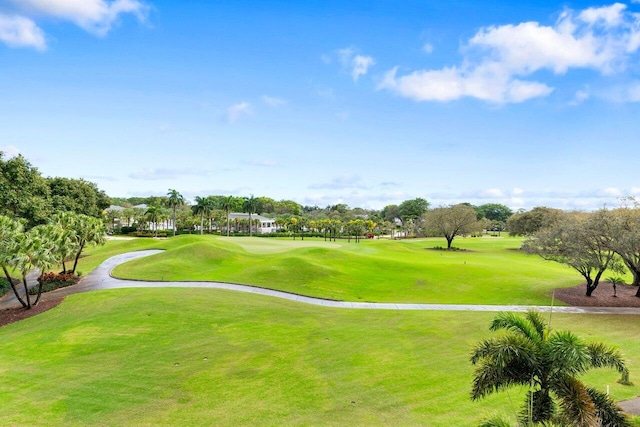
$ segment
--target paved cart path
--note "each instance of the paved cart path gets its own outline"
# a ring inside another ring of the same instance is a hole
[[[127,288],[169,288],[178,287],[223,289],[269,296],[320,306],[353,309],[412,310],[453,311],[474,311],[497,312],[504,311],[523,312],[533,308],[540,311],[546,312],[551,311],[564,313],[601,314],[631,314],[640,315],[640,308],[606,307],[533,306],[515,305],[488,305],[385,303],[355,302],[337,301],[311,297],[280,291],[252,286],[219,282],[201,281],[174,281],[170,282],[156,281],[144,281],[121,279],[111,276],[111,271],[117,266],[127,261],[160,253],[160,250],[147,250],[125,253],[109,258],[85,277],[76,285],[50,292],[45,294],[57,297],[71,294],[96,290]],[[9,293],[0,302],[0,309],[19,305],[13,293]],[[32,279],[32,287],[36,281]]]

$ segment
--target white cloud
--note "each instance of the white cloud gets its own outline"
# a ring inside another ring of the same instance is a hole
[[[356,188],[363,189],[366,187],[361,184],[361,178],[358,176],[352,175],[350,176],[341,176],[335,177],[330,181],[325,183],[313,184],[308,187],[310,189],[323,189],[340,190],[350,188]]]
[[[156,169],[146,169],[135,171],[127,176],[131,179],[140,180],[174,180],[181,176],[189,176],[193,175],[198,176],[209,175],[209,171],[190,169],[180,169],[158,168]]]
[[[371,66],[375,65],[376,61],[373,57],[356,54],[355,48],[351,47],[341,49],[337,50],[337,55],[343,67],[349,70],[354,81],[357,82],[361,76],[366,75]]]
[[[49,16],[70,21],[89,32],[102,36],[106,35],[121,15],[126,14],[132,14],[140,21],[144,21],[149,10],[149,6],[139,0],[116,0],[112,1],[102,0],[12,0],[22,10],[29,15],[33,14]]]
[[[515,197],[520,196],[524,194],[524,190],[520,188],[516,187],[512,190],[511,194]]]
[[[576,106],[589,99],[590,95],[588,91],[586,90],[577,90],[575,94],[574,98],[569,104],[573,106]]]
[[[592,25],[601,23],[609,27],[614,27],[621,24],[623,17],[623,12],[627,6],[621,3],[615,3],[614,5],[594,8],[589,8],[582,11],[579,16],[583,21]]]
[[[494,188],[490,189],[487,189],[483,191],[480,192],[480,197],[487,198],[501,198],[505,197],[503,192],[499,189]]]
[[[433,44],[427,43],[423,46],[423,51],[427,53],[427,54],[431,54],[433,52],[434,48]]]
[[[548,96],[555,89],[544,83],[527,78],[540,70],[548,70],[558,75],[566,74],[572,68],[591,69],[603,74],[610,74],[624,70],[631,57],[640,47],[640,15],[628,12],[625,5],[617,3],[607,7],[586,9],[577,14],[571,11],[564,11],[554,25],[547,26],[534,22],[529,22],[481,28],[468,42],[463,51],[465,55],[460,65],[430,70],[418,70],[398,77],[398,67],[391,69],[380,83],[379,88],[393,91],[404,97],[420,101],[436,101],[445,102],[470,97],[498,104],[522,102],[532,98]]]
[[[44,18],[54,18],[71,22],[91,33],[100,36],[105,36],[122,15],[129,14],[134,15],[140,22],[144,22],[150,9],[148,5],[138,0],[8,0],[15,4],[18,14],[12,15],[0,14],[0,41],[13,48],[29,47],[39,50],[45,50],[47,46],[44,32],[35,21]]]
[[[367,56],[358,55],[353,58],[352,63],[352,75],[353,79],[357,82],[362,75],[366,75],[368,71],[369,67],[373,66],[375,64],[375,60],[371,57]]]
[[[47,48],[44,32],[30,19],[20,16],[8,16],[0,13],[0,40],[8,46],[14,48],[23,48],[27,47],[42,51]]]
[[[2,152],[2,157],[6,160],[16,157],[20,154],[20,152],[18,148],[12,145],[7,145],[9,146],[0,146],[0,152]]]
[[[238,120],[241,115],[251,115],[253,112],[252,105],[246,102],[242,102],[232,106],[227,109],[227,121],[230,123],[234,123]]]
[[[263,102],[269,106],[274,108],[282,106],[288,103],[285,99],[264,95],[262,98]]]

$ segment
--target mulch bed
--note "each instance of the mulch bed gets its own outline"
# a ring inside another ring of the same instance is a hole
[[[0,327],[36,315],[53,308],[60,304],[66,296],[59,296],[57,297],[44,299],[44,297],[40,300],[37,306],[32,306],[32,308],[28,310],[21,307],[14,307],[0,310]]]
[[[607,282],[600,282],[600,283],[590,298],[586,296],[586,283],[580,285],[568,288],[555,289],[555,298],[571,306],[584,307],[640,307],[640,298],[635,296],[639,287],[628,285],[617,285],[617,297],[614,297],[614,291],[611,283]]]

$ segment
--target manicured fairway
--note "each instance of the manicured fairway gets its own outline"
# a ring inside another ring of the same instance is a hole
[[[471,426],[485,413],[499,409],[513,414],[510,398],[519,406],[522,392],[515,391],[479,402],[468,401],[472,372],[468,359],[472,343],[489,336],[490,313],[361,311],[326,309],[261,296],[206,289],[127,289],[72,295],[59,307],[38,316],[0,328],[0,425],[116,425],[276,425],[396,425]],[[631,380],[639,382],[636,369],[640,364],[640,331],[637,316],[553,315],[554,328],[569,328],[581,335],[620,346],[631,365]],[[607,369],[590,374],[588,382],[604,390],[609,384],[614,398],[629,398],[640,394],[640,386],[624,387],[616,384],[617,374]]]
[[[209,280],[256,285],[311,296],[350,301],[441,303],[524,304],[549,305],[551,301],[551,290],[558,287],[575,285],[581,282],[581,277],[570,268],[518,252],[522,240],[511,238],[472,238],[455,240],[456,245],[466,251],[450,252],[432,250],[434,246],[443,246],[444,239],[425,239],[401,241],[377,240],[364,240],[358,244],[341,241],[328,243],[321,240],[288,240],[257,238],[232,238],[209,236],[181,236],[174,239],[153,243],[153,247],[166,248],[167,252],[119,266],[114,272],[117,277],[151,280]],[[146,244],[132,242],[139,248]]]

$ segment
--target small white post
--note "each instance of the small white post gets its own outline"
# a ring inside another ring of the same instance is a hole
[[[607,385],[607,389],[606,394],[609,395],[610,387],[611,386]]]

